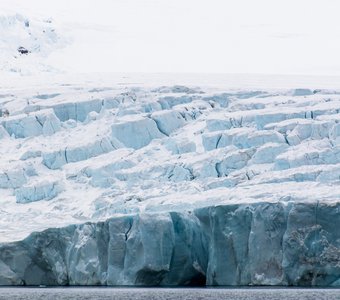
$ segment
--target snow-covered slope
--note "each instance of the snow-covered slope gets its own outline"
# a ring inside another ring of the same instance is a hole
[[[335,38],[340,35],[340,23],[337,13],[340,8],[340,3],[336,0],[302,0],[298,1],[288,0],[273,1],[269,0],[250,0],[236,1],[212,0],[208,2],[203,0],[174,0],[170,1],[142,0],[117,1],[107,0],[96,1],[90,0],[60,0],[56,1],[36,0],[25,1],[19,0],[2,0],[0,4],[0,15],[13,17],[18,13],[31,21],[31,30],[38,29],[39,34],[34,36],[50,45],[49,41],[40,29],[46,28],[46,24],[39,22],[52,17],[52,27],[59,38],[72,37],[72,42],[67,47],[51,53],[43,63],[57,69],[79,72],[162,72],[233,73],[299,74],[340,75],[340,68],[338,56],[340,49],[339,39]],[[21,36],[11,30],[4,33],[1,29],[0,41],[4,39],[9,46],[20,37],[26,38],[27,29],[20,29]],[[20,63],[15,65],[15,69],[25,69],[24,65]]]
[[[19,14],[0,14],[0,74],[6,74],[3,72],[14,72],[23,75],[34,74],[43,71],[47,72],[56,71],[55,67],[49,66],[46,62],[47,57],[52,53],[70,43],[70,39],[66,37],[65,32],[61,35],[52,18],[43,18],[29,17]]]
[[[228,89],[205,86],[165,86],[113,84],[63,84],[2,90],[0,97],[0,164],[0,226],[2,247],[0,253],[0,283],[5,284],[190,284],[242,284],[294,284],[339,285],[339,235],[335,229],[339,220],[340,170],[340,91],[315,87],[295,89]],[[102,248],[108,249],[110,258],[104,263],[88,258],[102,255]],[[63,227],[32,235],[23,242],[5,244],[24,238],[34,231]],[[183,259],[191,271],[182,274],[179,268]],[[24,261],[20,266],[12,261],[20,252]],[[297,245],[306,252],[302,258],[296,253]],[[37,261],[36,251],[43,253],[43,262]],[[222,268],[220,262],[227,260],[227,265]],[[111,248],[121,253],[113,256]],[[75,226],[89,221],[94,224]],[[226,275],[224,267],[233,270]],[[151,257],[160,259],[151,262]]]

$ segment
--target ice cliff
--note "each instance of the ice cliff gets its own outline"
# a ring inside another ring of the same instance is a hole
[[[113,218],[103,222],[74,225],[59,229],[51,229],[38,233],[34,233],[22,241],[0,245],[0,284],[5,285],[192,285],[278,285],[311,286],[338,286],[340,273],[340,234],[338,229],[340,225],[340,203],[330,205],[318,203],[279,203],[265,203],[224,205],[197,209],[192,212],[148,213]]]
[[[327,89],[284,89],[248,90],[188,86],[112,85],[85,83],[80,85],[62,83],[0,90],[0,285],[269,285],[340,286],[340,91]]]

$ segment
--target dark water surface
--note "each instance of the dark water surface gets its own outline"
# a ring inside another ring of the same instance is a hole
[[[140,299],[151,300],[157,299],[164,300],[179,300],[183,299],[187,300],[212,299],[251,300],[249,299],[262,300],[276,300],[305,299],[311,300],[315,299],[322,300],[340,300],[340,289],[288,289],[256,288],[227,289],[225,288],[134,288],[74,288],[0,288],[0,299],[21,299],[25,300],[42,299],[51,299],[55,300],[64,299],[118,299],[125,300],[132,299],[136,300]]]

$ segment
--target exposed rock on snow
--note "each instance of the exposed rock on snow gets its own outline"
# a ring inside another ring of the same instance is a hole
[[[18,48],[18,52],[21,54],[23,54],[27,55],[30,51],[25,48],[21,46]]]

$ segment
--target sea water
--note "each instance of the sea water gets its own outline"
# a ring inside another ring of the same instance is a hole
[[[99,288],[93,287],[45,288],[24,288],[0,288],[0,299],[11,299],[29,300],[42,299],[46,300],[50,299],[57,300],[74,299],[78,300],[91,299],[114,299],[125,300],[132,299],[136,300],[140,299],[151,300],[155,299],[166,300],[194,300],[205,299],[254,300],[300,300],[304,299],[313,300],[340,300],[340,289],[311,289],[289,288],[195,288]]]

